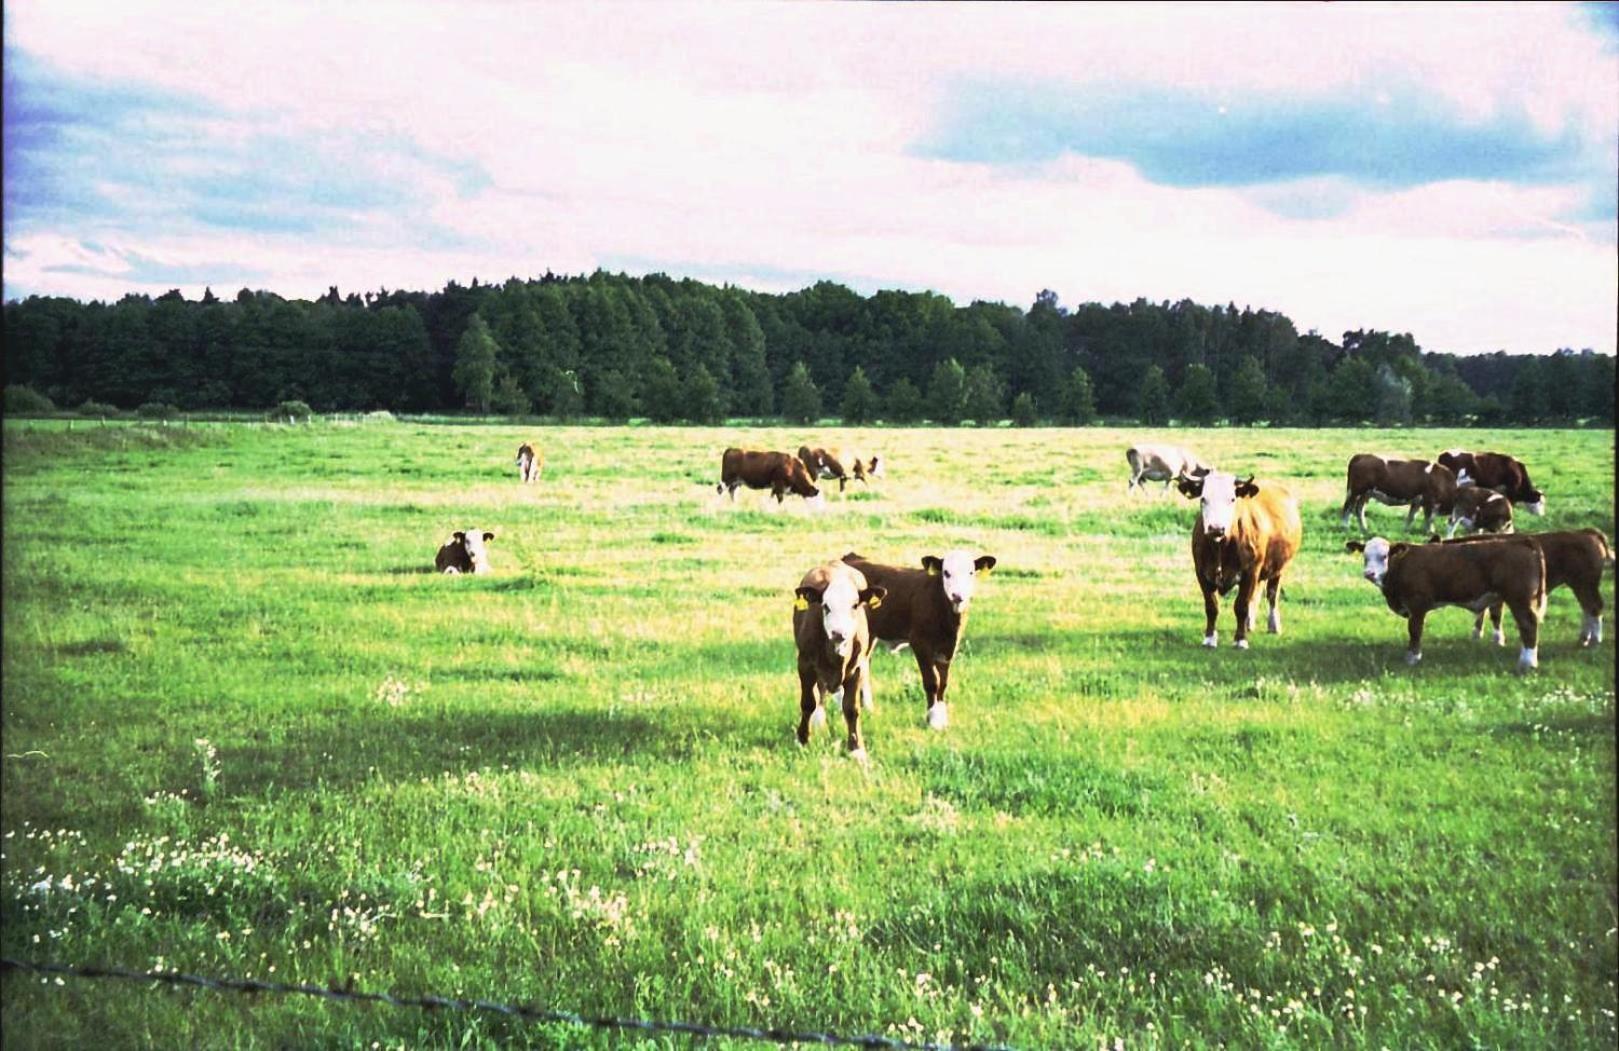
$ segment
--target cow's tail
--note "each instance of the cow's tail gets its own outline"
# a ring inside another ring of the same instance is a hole
[[[1605,534],[1600,530],[1592,528],[1590,531],[1601,546],[1603,565],[1607,568],[1613,568],[1615,564],[1615,556],[1612,548]]]

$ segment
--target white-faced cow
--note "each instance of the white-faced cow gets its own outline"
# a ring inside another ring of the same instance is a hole
[[[534,482],[539,479],[543,466],[543,457],[534,447],[527,443],[523,443],[519,447],[516,458],[516,463],[521,481],[526,484]]]
[[[1161,481],[1165,492],[1170,483],[1189,477],[1198,477],[1208,474],[1210,469],[1193,454],[1182,447],[1166,444],[1138,444],[1127,449],[1126,456],[1130,471],[1130,479],[1127,485],[1127,494],[1139,487],[1144,490],[1144,480]]]
[[[1391,543],[1380,537],[1346,543],[1346,549],[1363,554],[1363,576],[1381,590],[1389,609],[1408,620],[1407,664],[1420,663],[1422,635],[1426,616],[1437,607],[1458,606],[1479,614],[1503,602],[1511,611],[1520,635],[1519,671],[1538,667],[1538,631],[1546,600],[1546,560],[1539,544],[1527,536],[1490,538],[1484,543],[1453,542],[1432,544]]]
[[[1509,455],[1492,452],[1474,452],[1452,449],[1439,454],[1437,461],[1455,471],[1458,486],[1475,485],[1502,493],[1517,505],[1537,516],[1545,515],[1545,494],[1533,486],[1526,468],[1522,463]]]
[[[736,489],[744,484],[751,489],[769,489],[779,504],[783,502],[786,493],[791,492],[809,500],[819,497],[820,492],[803,463],[793,456],[782,452],[749,450],[733,447],[725,450],[722,456],[722,477],[716,492],[728,493],[734,503]]]
[[[1584,648],[1602,642],[1602,616],[1604,608],[1601,586],[1604,569],[1613,564],[1614,556],[1606,537],[1599,529],[1557,531],[1518,535],[1531,538],[1540,545],[1546,564],[1545,588],[1548,593],[1566,585],[1574,594],[1582,610],[1582,622],[1578,642]],[[1498,601],[1488,611],[1497,645],[1505,643],[1502,628],[1502,604]],[[1500,539],[1489,534],[1455,538],[1447,543],[1479,543]],[[1474,638],[1482,637],[1485,614],[1481,611],[1475,621]]]
[[[813,447],[805,445],[798,450],[798,457],[808,470],[812,477],[822,480],[836,479],[839,484],[839,492],[843,492],[850,477],[869,485],[869,479],[883,476],[884,463],[880,455],[868,455],[848,449]]]
[[[860,571],[871,586],[885,587],[888,595],[880,607],[869,611],[871,633],[895,652],[909,644],[919,667],[927,705],[927,726],[940,730],[948,725],[947,693],[951,663],[963,637],[969,607],[979,575],[988,575],[998,561],[992,556],[975,556],[960,550],[947,553],[944,557],[924,556],[919,569],[876,564],[851,551],[842,560]]]
[[[1458,488],[1450,514],[1447,538],[1454,537],[1459,529],[1469,532],[1498,533],[1512,533],[1514,529],[1512,504],[1510,500],[1494,490],[1472,485]]]
[[[1254,616],[1254,603],[1259,585],[1264,585],[1269,608],[1268,632],[1280,633],[1279,591],[1284,573],[1301,544],[1302,524],[1296,499],[1284,488],[1272,482],[1258,483],[1221,472],[1211,472],[1199,478],[1182,478],[1177,485],[1184,496],[1200,499],[1200,511],[1192,530],[1192,551],[1195,574],[1204,598],[1206,623],[1203,646],[1216,647],[1219,598],[1235,588],[1235,647],[1246,650]]]
[[[867,610],[881,608],[886,589],[869,586],[862,573],[841,562],[829,562],[808,571],[796,591],[793,620],[801,694],[797,739],[801,745],[808,743],[811,727],[826,723],[826,707],[834,702],[841,708],[847,728],[847,746],[851,756],[864,761],[866,755],[859,724],[861,703],[872,708],[869,660],[874,641],[869,627]]]
[[[447,574],[460,574],[464,573],[483,574],[491,571],[486,544],[496,538],[493,532],[469,529],[455,532],[440,546],[435,559],[436,571]]]
[[[1346,493],[1340,516],[1341,525],[1347,527],[1351,513],[1356,516],[1363,533],[1367,532],[1364,510],[1368,500],[1374,499],[1388,506],[1409,506],[1405,529],[1409,531],[1419,508],[1425,513],[1424,532],[1431,528],[1434,514],[1450,514],[1457,489],[1456,477],[1450,468],[1423,460],[1388,459],[1374,454],[1362,453],[1352,457],[1348,463]]]

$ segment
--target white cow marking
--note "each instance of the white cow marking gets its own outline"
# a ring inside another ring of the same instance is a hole
[[[1217,648],[1217,632],[1212,631],[1203,638],[1202,645],[1207,648]]]
[[[933,730],[942,730],[948,726],[948,711],[946,703],[938,702],[928,709],[927,716],[927,726]]]
[[[1538,655],[1536,647],[1526,647],[1521,649],[1518,664],[1520,670],[1528,670],[1538,668]]]

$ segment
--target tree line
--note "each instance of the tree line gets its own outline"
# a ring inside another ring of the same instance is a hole
[[[170,404],[186,409],[257,409],[296,399],[323,411],[476,412],[713,423],[730,417],[943,423],[996,420],[1085,424],[1103,419],[1186,423],[1531,425],[1614,420],[1614,358],[1591,351],[1467,356],[1423,351],[1411,335],[1359,329],[1334,342],[1270,310],[1166,301],[1063,306],[1054,292],[1042,290],[1027,309],[983,300],[961,307],[936,292],[881,291],[867,297],[831,280],[779,295],[653,274],[639,277],[599,272],[463,286],[451,280],[440,292],[386,291],[295,300],[244,288],[234,298],[131,295],[112,303],[37,296],[4,304],[6,385],[38,391],[59,406]]]

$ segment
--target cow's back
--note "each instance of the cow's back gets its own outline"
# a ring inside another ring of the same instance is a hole
[[[843,557],[843,562],[862,573],[869,587],[885,587],[888,593],[878,608],[869,610],[867,617],[873,636],[887,641],[908,640],[915,624],[927,615],[926,590],[929,586],[939,588],[939,582],[924,570],[878,564],[851,554]]]
[[[1256,555],[1263,564],[1264,576],[1278,572],[1294,557],[1302,542],[1302,521],[1297,501],[1289,490],[1275,483],[1260,481],[1258,494],[1239,500],[1237,537],[1247,537]]]

